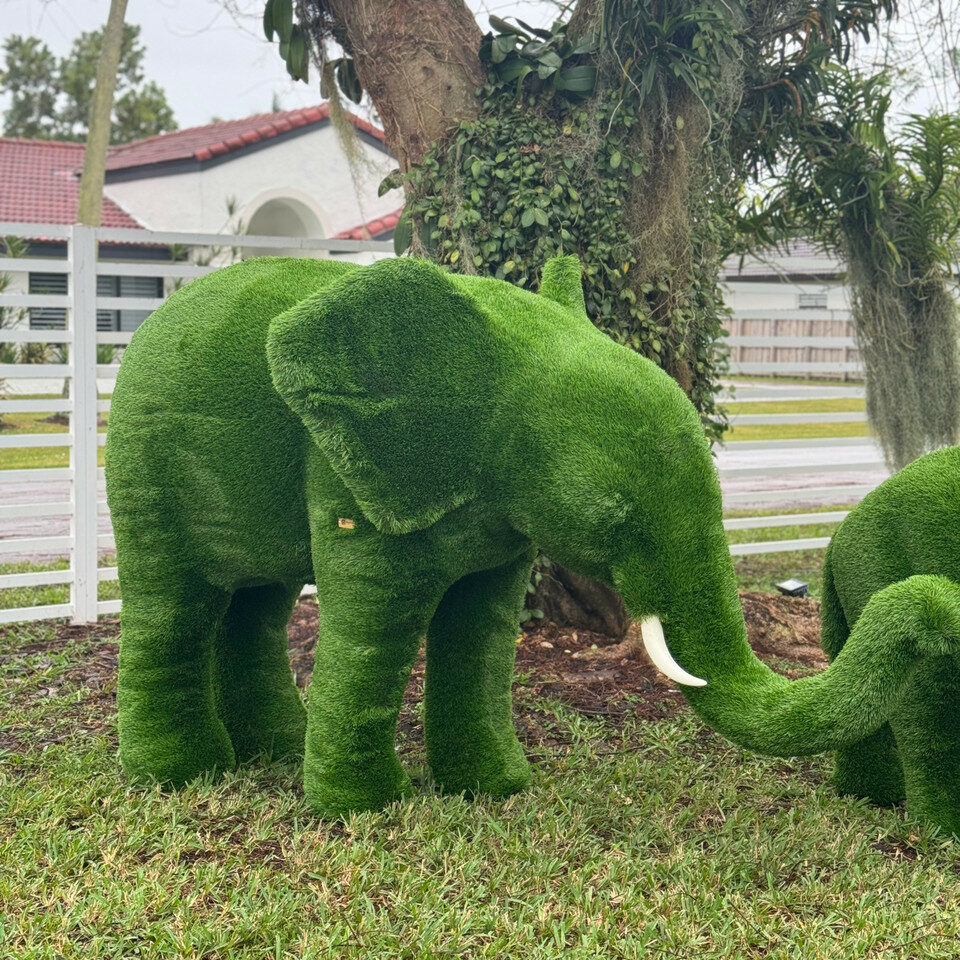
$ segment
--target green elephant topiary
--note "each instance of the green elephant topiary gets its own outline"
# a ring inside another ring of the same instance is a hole
[[[537,295],[492,279],[446,274],[429,263],[403,258],[365,267],[313,260],[257,259],[220,270],[179,290],[140,327],[124,357],[113,400],[106,450],[107,479],[123,600],[119,687],[120,755],[129,775],[176,785],[256,756],[304,756],[304,788],[311,807],[329,817],[382,806],[410,789],[394,750],[395,721],[414,656],[426,636],[425,736],[432,776],[445,790],[503,796],[526,785],[530,771],[512,726],[510,689],[518,623],[535,550],[620,590],[655,663],[680,684],[699,715],[729,738],[756,750],[785,756],[840,749],[839,780],[846,790],[893,801],[903,787],[919,813],[957,830],[954,751],[930,746],[954,741],[948,704],[957,680],[951,655],[960,639],[960,597],[953,568],[928,559],[945,556],[960,491],[960,451],[946,451],[910,468],[871,495],[843,526],[830,553],[827,602],[830,669],[793,683],[763,666],[749,646],[724,531],[717,474],[698,416],[678,385],[654,364],[608,339],[586,317],[576,258],[549,260]],[[320,625],[308,711],[303,710],[286,657],[286,624],[296,597],[308,581],[317,583]],[[917,532],[902,542],[901,497],[926,490],[941,497],[939,510],[909,512]],[[856,559],[869,530],[876,569]]]

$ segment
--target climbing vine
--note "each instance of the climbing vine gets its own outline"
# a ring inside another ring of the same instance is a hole
[[[460,122],[447,141],[404,177],[397,173],[384,182],[384,189],[405,181],[409,197],[405,218],[397,232],[397,250],[410,249],[459,271],[491,275],[535,290],[544,261],[559,253],[579,255],[588,314],[595,324],[618,342],[642,353],[673,374],[695,402],[713,439],[721,435],[725,421],[715,399],[724,361],[722,341],[725,311],[717,287],[717,266],[726,228],[713,209],[719,190],[703,186],[720,182],[713,176],[685,176],[704,163],[702,152],[689,147],[706,136],[701,101],[689,96],[672,116],[659,105],[653,116],[642,107],[645,92],[631,84],[595,90],[597,68],[581,61],[597,52],[597,41],[588,37],[573,44],[564,39],[564,23],[532,36],[523,29],[493,19],[506,33],[486,37],[480,55],[490,69],[478,119]],[[678,185],[651,170],[652,154],[659,166],[684,168]],[[655,225],[646,221],[647,204],[630,200],[656,188]]]

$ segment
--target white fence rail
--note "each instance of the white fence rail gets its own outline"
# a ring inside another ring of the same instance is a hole
[[[0,623],[62,617],[81,623],[94,622],[99,614],[117,614],[120,601],[98,599],[98,584],[116,580],[116,567],[98,567],[100,553],[113,547],[113,535],[99,531],[100,518],[108,513],[100,493],[104,478],[97,456],[105,435],[98,431],[98,414],[109,410],[111,400],[98,397],[98,381],[115,377],[119,365],[97,363],[97,346],[125,347],[133,334],[128,331],[97,331],[97,310],[153,310],[163,298],[104,296],[97,294],[97,275],[155,277],[170,281],[190,280],[210,272],[215,266],[171,260],[106,260],[98,244],[182,245],[188,248],[299,250],[308,255],[391,254],[392,243],[283,237],[164,233],[42,224],[0,223],[0,235],[66,241],[66,259],[30,256],[0,258],[0,273],[54,273],[67,275],[67,294],[0,293],[0,307],[18,311],[52,307],[66,312],[66,329],[0,328],[0,344],[55,344],[65,347],[65,362],[0,364],[0,373],[8,392],[0,397],[0,414],[46,413],[70,415],[68,432],[0,435],[0,451],[68,447],[68,467],[0,469],[0,524],[69,519],[69,532],[0,536],[0,565],[10,558],[57,555],[70,557],[69,569],[0,574],[0,589],[70,585],[68,601],[0,610]],[[758,465],[720,467],[722,482],[735,481],[737,489],[725,491],[726,506],[784,499],[784,489],[766,490],[752,478],[793,477],[811,473],[811,463],[764,466]],[[846,515],[844,510],[730,518],[724,526],[731,531],[834,523]],[[812,421],[839,423],[864,421],[863,413],[737,415],[733,424],[792,424]],[[795,489],[799,500],[833,498],[833,503],[850,503],[871,489],[872,483],[857,482]],[[813,537],[731,545],[731,554],[741,555],[825,547],[829,538]],[[45,380],[68,384],[62,397],[57,384],[47,396],[18,396],[9,390],[17,380]],[[841,457],[815,466],[815,473],[875,470],[879,462],[870,458],[848,462]],[[739,450],[789,449],[791,443],[736,444]],[[69,483],[69,495],[50,494],[49,482]],[[790,349],[807,349],[807,337],[794,337],[789,342]],[[742,337],[744,347],[763,347],[762,337]],[[18,502],[35,489],[37,494],[27,502]]]
[[[117,579],[117,567],[98,567],[99,552],[113,547],[113,536],[98,530],[99,517],[108,511],[100,493],[105,473],[98,465],[98,452],[105,437],[98,429],[98,414],[109,410],[110,399],[99,399],[97,379],[114,379],[118,364],[97,364],[97,346],[123,347],[130,342],[132,331],[97,331],[97,311],[152,311],[164,301],[162,297],[98,296],[96,278],[100,275],[150,277],[181,282],[205,275],[218,266],[171,260],[103,259],[99,244],[175,245],[207,251],[238,249],[299,251],[306,255],[391,254],[392,242],[266,236],[168,233],[31,223],[0,223],[0,236],[66,242],[66,257],[0,257],[0,274],[66,274],[68,286],[67,294],[0,292],[0,309],[18,312],[41,308],[65,311],[66,329],[31,329],[0,327],[0,344],[52,344],[66,348],[66,362],[0,364],[0,379],[6,381],[0,401],[0,414],[47,413],[69,414],[68,432],[0,435],[0,451],[68,447],[70,465],[64,468],[0,469],[0,522],[20,522],[44,518],[69,518],[69,532],[55,535],[0,536],[0,563],[11,557],[62,555],[70,558],[69,569],[0,574],[0,589],[70,585],[68,602],[0,610],[0,623],[63,617],[78,623],[94,622],[99,614],[117,614],[120,601],[98,599],[98,584]],[[70,483],[69,497],[61,501],[4,502],[4,491],[37,489],[42,498],[50,481]],[[19,398],[14,391],[17,381],[51,380],[66,383],[66,395]]]

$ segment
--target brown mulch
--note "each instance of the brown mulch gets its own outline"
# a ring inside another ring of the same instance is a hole
[[[515,695],[515,717],[522,740],[529,746],[553,746],[551,714],[540,701],[558,701],[583,715],[604,718],[615,724],[631,717],[654,721],[675,715],[684,699],[675,685],[656,670],[636,643],[619,644],[615,639],[589,631],[565,629],[550,621],[533,621],[524,627],[517,644]],[[107,729],[115,709],[115,688],[119,626],[117,621],[101,621],[95,628],[58,624],[55,635],[45,641],[23,645],[0,657],[0,671],[7,675],[24,674],[24,657],[53,655],[72,643],[88,643],[80,660],[49,687],[36,687],[25,682],[24,701],[61,696],[82,687],[88,691],[80,703],[71,704],[66,714],[78,727],[92,734]],[[827,666],[819,644],[819,604],[812,600],[745,591],[741,595],[751,644],[760,656],[791,677]],[[318,610],[313,602],[301,602],[295,609],[288,628],[291,664],[298,685],[305,688],[311,676]],[[422,653],[417,661],[406,695],[400,726],[401,736],[414,743],[422,739],[422,726],[411,706],[422,697],[424,668]],[[0,730],[0,748],[23,749],[27,746],[13,732]],[[42,747],[63,738],[63,734],[33,745]]]

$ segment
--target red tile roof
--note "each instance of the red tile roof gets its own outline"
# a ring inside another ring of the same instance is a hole
[[[224,121],[163,134],[111,148],[107,163],[107,170],[116,170],[177,160],[192,159],[202,162],[261,141],[267,140],[293,129],[328,119],[330,115],[328,103],[313,107],[252,116],[236,120]],[[383,132],[363,119],[348,112],[349,119],[357,129],[383,141]]]
[[[77,201],[84,146],[80,143],[0,137],[0,221],[28,222],[73,223],[76,218]],[[329,119],[329,106],[325,103],[315,107],[257,115],[233,121],[224,121],[160,135],[110,148],[106,170],[116,170],[175,160],[193,158],[200,162],[307,125]],[[115,202],[104,196],[102,226],[136,228],[142,226]],[[348,113],[349,119],[357,129],[383,141],[383,132],[362,118]],[[393,223],[381,228],[381,232],[392,229]]]
[[[79,143],[11,138],[0,138],[0,221],[71,224],[76,221],[79,186],[79,171],[82,166],[84,145]],[[102,212],[102,226],[114,228],[140,228],[140,224],[117,204],[104,196]]]
[[[345,239],[356,240],[373,239],[394,229],[404,209],[400,208],[392,213],[385,215],[353,228],[339,232],[331,239]]]

